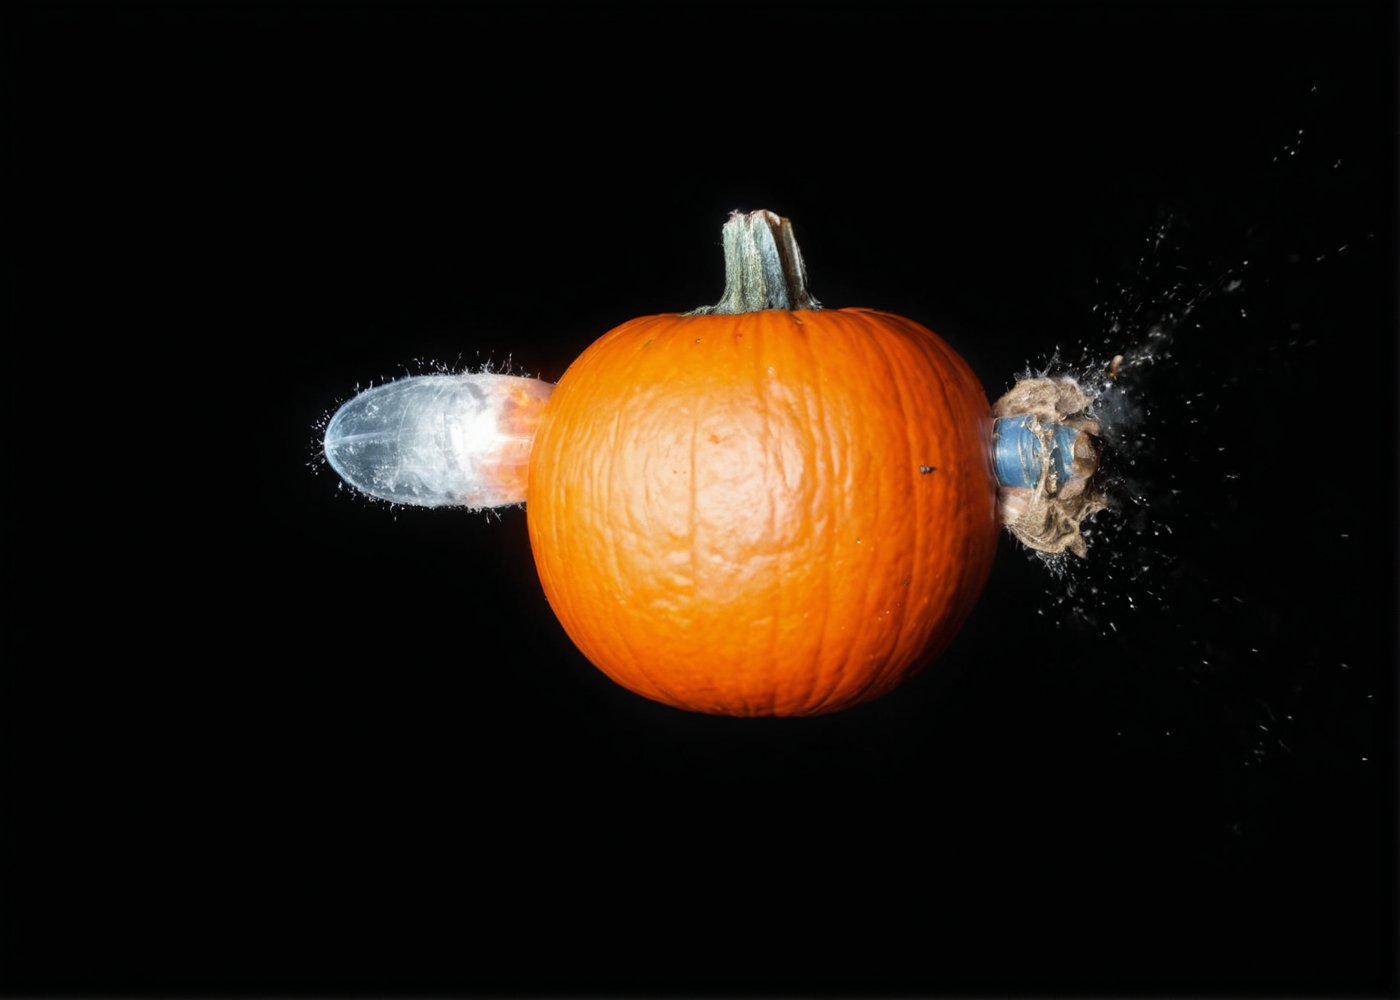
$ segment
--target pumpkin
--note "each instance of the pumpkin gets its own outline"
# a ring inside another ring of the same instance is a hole
[[[945,649],[971,611],[991,570],[998,532],[989,404],[975,375],[948,343],[913,320],[870,309],[822,309],[806,291],[805,272],[788,220],[760,212],[732,216],[724,232],[727,274],[725,299],[709,310],[635,318],[603,335],[568,368],[544,407],[530,455],[526,508],[531,545],[545,595],[568,635],[591,662],[626,689],[678,708],[737,716],[818,714],[842,709],[888,693]]]

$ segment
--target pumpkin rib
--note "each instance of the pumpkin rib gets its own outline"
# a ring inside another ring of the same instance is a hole
[[[876,455],[861,446],[862,440],[871,435],[882,414],[866,411],[862,384],[857,379],[843,388],[840,395],[841,416],[832,429],[831,439],[840,458],[844,482],[838,487],[842,514],[828,526],[837,549],[848,549],[850,566],[843,571],[837,603],[848,606],[839,656],[833,663],[832,683],[825,693],[823,703],[840,703],[849,698],[860,698],[872,679],[867,673],[862,682],[852,668],[863,666],[869,644],[873,582],[868,564],[876,542],[872,535],[870,548],[862,548],[867,514],[880,508],[879,479]],[[832,357],[818,364],[818,382],[824,382],[835,361],[843,361],[853,371],[865,371],[869,346],[845,315],[834,311],[814,321],[818,338],[831,341],[821,349]],[[859,509],[854,509],[843,498],[853,495],[853,489],[863,492]],[[857,586],[856,577],[860,577],[864,586]]]
[[[598,398],[602,383],[586,377],[606,359],[616,342],[624,338],[637,327],[649,326],[662,317],[653,316],[634,319],[616,328],[593,345],[572,364],[561,379],[561,385],[567,381],[570,393],[577,395],[582,392],[584,399],[583,412],[591,412],[602,402]],[[548,590],[565,597],[565,608],[551,602],[561,620],[580,620],[586,613],[575,599],[589,596],[568,587],[548,586]],[[584,503],[605,511],[610,498],[597,496],[600,491],[606,491],[610,477],[608,473],[596,474],[587,484],[587,489],[573,499],[575,504]],[[559,535],[563,522],[555,511],[550,522],[553,551],[567,551],[570,543]],[[595,444],[590,437],[586,437],[573,448],[562,449],[565,464],[587,466],[578,460],[578,452]],[[602,553],[615,554],[615,547],[600,537],[593,553],[595,557]],[[647,677],[650,697],[664,697],[653,679]],[[542,441],[552,430],[542,420],[536,441]],[[607,634],[608,641],[626,646],[624,637],[618,634]],[[604,672],[616,682],[623,682],[612,670],[604,668]],[[556,500],[561,509],[570,506],[565,496]],[[572,421],[566,421],[563,431],[576,431]],[[633,659],[633,650],[624,649],[624,654]],[[575,568],[565,564],[563,571],[567,572]],[[610,457],[616,455],[616,449],[609,448]],[[646,674],[646,668],[639,665],[639,672]],[[639,664],[645,663],[645,658],[635,660]]]
[[[961,510],[959,485],[964,474],[956,457],[961,453],[956,442],[947,440],[949,434],[938,435],[938,454],[929,456],[930,460],[936,459],[935,467],[943,474],[935,477],[929,484],[935,492],[948,496],[947,505],[954,511]],[[943,364],[930,364],[932,376],[928,384],[937,395],[938,407],[953,422],[957,421],[959,407],[956,403],[945,378]],[[931,337],[920,336],[918,344],[920,354],[926,359],[941,357],[929,349],[939,347],[939,342],[935,335]],[[926,531],[928,527],[921,512],[918,522],[921,530]],[[900,324],[907,327],[913,325],[901,319]],[[955,459],[951,462],[943,456],[947,454]],[[931,567],[928,571],[931,577],[936,577]],[[912,461],[920,461],[916,456],[911,456]],[[921,581],[921,587],[929,585]]]
[[[844,678],[841,667],[852,660],[855,647],[849,617],[841,617],[846,581],[841,570],[849,571],[844,562],[843,549],[846,531],[855,525],[846,501],[852,456],[845,437],[847,423],[844,403],[839,392],[831,392],[824,367],[832,359],[840,357],[846,346],[840,328],[827,329],[826,316],[812,323],[819,335],[804,340],[811,364],[811,380],[821,395],[825,422],[822,431],[833,461],[821,486],[827,491],[818,497],[818,503],[827,514],[824,530],[829,557],[824,572],[831,594],[829,609],[833,614],[832,650],[823,664],[823,675],[818,704],[827,704],[839,699]]]
[[[832,632],[832,613],[834,606],[833,578],[840,527],[849,512],[843,509],[835,510],[825,498],[819,495],[814,498],[821,509],[816,516],[825,516],[824,531],[824,559],[822,577],[824,587],[823,618],[826,655],[821,662],[825,668],[830,664],[842,662],[849,658],[849,637]],[[822,442],[827,463],[824,482],[846,494],[845,484],[838,480],[847,474],[848,457],[841,447],[841,426],[833,420],[824,379],[819,376],[810,380],[820,416]],[[836,698],[840,682],[840,674],[828,668],[814,678],[814,689],[822,691],[816,704],[831,704]],[[820,372],[820,366],[811,339],[804,335],[802,342],[812,372]]]
[[[832,499],[819,488],[824,484],[829,491],[848,460],[841,452],[839,428],[832,423],[832,411],[827,403],[823,365],[813,347],[812,332],[802,315],[793,315],[792,322],[795,328],[791,354],[801,382],[798,392],[806,418],[806,449],[812,456],[812,478],[816,485],[804,495],[807,523],[815,526],[815,540],[820,549],[820,571],[814,575],[820,588],[819,619],[812,656],[817,667],[808,672],[799,703],[811,705],[830,702],[841,685],[838,665],[849,657],[841,646],[841,637],[832,634],[833,573],[836,562],[836,543],[846,511],[833,507]],[[809,315],[813,326],[820,326],[823,314]],[[820,433],[812,436],[813,414]]]
[[[690,416],[690,442],[688,458],[689,495],[690,501],[687,536],[689,543],[689,587],[693,600],[698,600],[701,592],[701,578],[698,554],[698,486],[696,450],[699,432],[699,414],[692,412]],[[669,314],[655,317],[655,326],[664,328],[657,331],[663,347],[669,347],[671,341],[684,342],[688,337],[688,331],[684,337],[679,330],[690,326],[689,318]],[[679,697],[670,685],[659,680],[644,657],[634,657],[632,662],[655,690],[661,692],[661,700],[675,704]],[[685,622],[686,629],[694,629],[697,625],[692,619]],[[693,671],[695,664],[687,662],[687,671]]]
[[[614,407],[613,418],[609,425],[607,451],[608,456],[605,478],[607,493],[606,503],[600,510],[618,512],[625,520],[625,544],[630,546],[637,527],[631,523],[632,511],[618,499],[627,495],[625,484],[619,489],[618,459],[625,455],[621,432],[625,411],[620,407]],[[605,634],[623,650],[623,660],[633,664],[640,681],[633,679],[627,685],[635,690],[640,689],[651,697],[665,700],[675,696],[656,677],[649,667],[647,658],[639,652],[626,629],[606,630]],[[619,336],[605,345],[606,353],[600,355],[600,359],[607,359],[610,353],[619,355],[616,363],[625,375],[628,384],[635,383],[635,374],[640,364],[640,350],[625,351],[625,337]],[[612,544],[607,548],[610,559],[610,579],[624,585],[631,585],[624,570],[618,538],[610,534]],[[644,335],[648,329],[656,326],[664,317],[654,316],[627,329],[627,336],[634,337]],[[609,671],[609,675],[622,684],[622,678]]]
[[[781,497],[781,504],[770,500],[766,506],[766,535],[771,539],[786,536],[788,525],[779,523],[780,506],[785,510],[793,503],[789,493],[789,479],[784,466],[783,442],[793,421],[788,413],[778,413],[767,375],[768,361],[774,348],[781,350],[801,329],[790,312],[766,311],[751,315],[746,331],[735,331],[735,341],[745,340],[751,358],[747,371],[752,374],[757,413],[760,417],[767,494],[770,498],[776,494]],[[766,609],[767,629],[763,656],[757,657],[765,698],[762,706],[745,702],[745,711],[772,714],[780,711],[781,703],[793,696],[790,680],[781,666],[786,651],[782,640],[789,607],[795,607],[790,596],[790,564],[786,546],[777,546],[767,569],[772,606]],[[801,493],[803,482],[799,477],[797,489]]]
[[[875,637],[871,626],[877,621],[876,605],[881,594],[878,564],[868,567],[867,585],[861,588],[852,625],[845,667],[840,678],[845,681],[852,667],[859,664],[863,669],[871,656],[869,650]],[[873,509],[878,523],[885,498],[878,451],[862,448],[842,426],[842,445],[868,465],[862,470],[872,492],[863,498],[863,506]],[[831,314],[831,320],[860,358],[859,372],[869,371],[871,358],[876,358],[875,349],[858,320],[838,311]],[[864,681],[853,691],[842,691],[838,684],[839,697],[843,701],[847,698],[858,700],[873,689],[878,679],[878,671],[866,669]],[[877,531],[869,540],[869,549],[857,549],[857,556],[872,562],[879,556],[879,539]],[[869,419],[880,423],[878,429],[871,424],[859,425],[862,437],[883,431],[884,415],[877,410],[869,413]],[[858,524],[855,530],[860,531],[853,544],[860,546],[865,544],[863,529]],[[868,402],[862,394],[856,405]],[[853,388],[858,392],[864,386],[857,382]]]
[[[894,381],[899,394],[905,432],[906,466],[903,479],[908,490],[911,504],[914,541],[905,576],[909,581],[923,580],[929,545],[927,509],[929,505],[928,493],[938,493],[942,484],[936,479],[925,482],[923,474],[918,471],[923,460],[918,457],[922,446],[915,439],[916,433],[930,432],[921,426],[922,413],[910,390],[909,379],[914,369],[908,355],[923,356],[922,345],[926,338],[924,330],[900,327],[901,337],[895,344],[883,339],[880,344],[894,373]],[[925,643],[904,639],[911,627],[915,632],[928,627],[923,614],[903,601],[899,636],[901,649],[907,642],[921,648]],[[920,388],[926,392],[929,385],[941,389],[937,370],[928,372],[928,378],[920,380]],[[897,360],[891,355],[891,348],[897,345],[904,357]],[[916,648],[911,663],[914,670],[921,669]],[[874,326],[874,318],[863,313],[864,322]],[[940,441],[936,440],[931,450],[941,453]],[[946,409],[948,402],[945,396],[942,401]]]
[[[917,464],[914,460],[915,446],[911,437],[914,430],[911,419],[913,415],[904,383],[905,374],[908,369],[894,364],[890,356],[887,341],[866,316],[856,313],[862,326],[870,333],[872,344],[881,357],[883,365],[898,396],[901,419],[904,426],[906,461],[916,476]],[[917,491],[911,491],[910,499],[913,507],[912,521],[915,538],[909,558],[902,561],[906,577],[912,580],[916,573],[919,561],[923,554],[925,538],[922,512]],[[907,606],[901,602],[899,627],[896,632],[894,642],[896,650],[902,650],[909,613]],[[878,674],[882,683],[891,666],[888,662]]]
[[[774,579],[773,591],[776,609],[769,611],[767,655],[763,657],[766,688],[769,692],[769,712],[776,710],[778,679],[774,675],[774,661],[780,650],[781,627],[785,617],[785,589],[788,574],[784,548],[779,547],[770,572]],[[781,445],[775,438],[772,403],[768,389],[764,353],[768,337],[756,336],[752,345],[753,355],[752,368],[757,389],[758,407],[762,420],[765,458],[772,456],[767,464],[770,468],[775,460],[781,466],[782,456]],[[778,538],[777,506],[770,502],[767,507],[768,537]],[[742,332],[736,332],[736,336],[742,338]]]
[[[701,582],[699,551],[699,484],[697,454],[699,434],[699,415],[691,414],[689,458],[689,498],[688,535],[689,541],[692,588],[698,597],[701,590]]]
[[[970,492],[971,482],[974,478],[989,478],[994,482],[989,449],[967,449],[970,455],[981,456],[982,466],[980,470],[966,469],[953,481],[957,488],[953,500],[960,509],[974,509],[981,499],[984,520],[980,530],[971,530],[961,533],[957,540],[958,565],[968,568],[972,573],[963,590],[954,627],[935,653],[942,653],[969,615],[989,576],[999,534],[994,494],[980,498]],[[980,383],[960,356],[940,338],[932,342],[940,361],[938,370],[958,380],[959,395],[975,395],[986,401]],[[964,432],[970,439],[981,441],[990,438],[988,406],[979,406],[974,415],[977,424]],[[960,425],[955,424],[949,429],[955,433],[960,430]]]
[[[862,400],[875,425],[860,424],[861,437],[851,445],[867,457],[872,493],[865,501],[871,512],[869,537],[861,534],[872,585],[865,588],[861,604],[860,631],[856,645],[864,662],[862,668],[869,674],[865,683],[849,697],[859,701],[883,690],[884,671],[893,667],[903,668],[905,664],[896,662],[903,655],[889,629],[884,612],[888,603],[889,568],[892,551],[897,551],[899,544],[886,536],[890,524],[901,522],[902,495],[890,492],[898,477],[897,465],[885,444],[872,448],[866,439],[885,441],[885,435],[897,426],[899,435],[906,433],[904,415],[890,412],[892,401],[889,385],[897,375],[886,366],[882,341],[890,335],[889,331],[873,331],[858,313],[842,311],[839,315],[859,353],[861,371],[869,376],[861,380]],[[868,399],[867,388],[877,396],[874,400]],[[879,664],[872,668],[866,665],[872,662]]]
[[[836,526],[828,521],[823,525],[824,553],[821,576],[825,596],[821,604],[822,621],[815,658],[819,668],[810,673],[803,703],[810,703],[816,690],[822,689],[821,703],[830,702],[840,679],[826,669],[829,659],[831,612],[833,603],[832,582],[832,567],[835,561]],[[821,444],[826,462],[825,476],[818,482],[832,482],[841,466],[835,454],[836,429],[832,426],[821,377],[803,379],[803,400],[815,402]],[[800,328],[796,343],[800,344],[804,360],[811,372],[816,373],[821,370],[801,319],[794,316],[794,323]],[[814,493],[812,499],[820,508],[823,498]],[[822,519],[823,511],[813,510],[813,519]],[[828,506],[826,518],[832,517]]]
[[[994,555],[998,536],[994,502],[986,514],[991,529],[985,533],[967,532],[962,536],[960,549],[961,565],[968,566],[986,565],[986,569],[975,588],[974,598],[981,590],[990,574],[991,560]],[[961,381],[963,388],[981,393],[981,386],[963,360],[941,339],[933,343],[941,362],[938,370],[951,373]],[[990,452],[985,449],[982,453],[984,464],[983,475],[992,477]],[[960,506],[965,502],[972,503],[974,498],[967,498],[965,489],[960,488],[955,500]],[[979,411],[982,421],[990,422],[989,406]],[[980,438],[989,437],[989,430],[979,427],[977,433]],[[972,602],[968,601],[964,619],[971,611]]]
[[[617,502],[617,460],[622,451],[620,438],[624,410],[616,406],[607,432],[606,461],[598,488],[602,494],[599,510],[608,511],[623,509],[614,506]],[[620,560],[617,541],[614,537],[603,549],[610,558],[611,579],[625,586],[627,582]],[[621,647],[624,655],[630,661],[643,664],[646,660],[637,656],[637,652],[625,630],[614,630],[608,634]],[[666,696],[671,695],[649,675],[643,665],[638,670],[655,689]],[[624,370],[630,374],[635,368],[635,355],[623,359]],[[632,598],[632,593],[628,592],[615,595],[613,599],[625,602]]]
[[[881,329],[866,313],[856,310],[853,314],[862,330],[867,333],[872,351],[878,358],[889,380],[898,417],[897,422],[904,445],[904,462],[896,465],[890,483],[899,493],[885,500],[911,524],[914,534],[913,546],[898,546],[894,553],[886,553],[885,568],[888,578],[887,587],[896,585],[897,580],[906,575],[912,578],[914,563],[921,551],[922,538],[921,531],[922,512],[919,496],[909,477],[914,449],[911,441],[913,410],[910,405],[906,382],[911,366],[896,364],[891,355],[891,346],[904,344],[910,334],[902,329]],[[877,671],[873,689],[885,690],[893,686],[894,676],[907,673],[918,650],[909,650],[904,639],[908,624],[908,614],[902,602],[892,601],[888,592],[884,595],[886,609],[877,609],[877,616],[888,609],[894,619],[892,604],[900,603],[898,621],[890,641],[891,651]]]
[[[843,560],[839,553],[850,537],[859,537],[861,511],[852,507],[849,498],[856,493],[865,451],[850,429],[860,426],[859,404],[842,391],[836,394],[838,410],[834,415],[826,385],[834,367],[840,372],[853,360],[850,355],[861,347],[838,312],[814,315],[806,339],[822,401],[824,419],[823,438],[828,442],[832,463],[825,485],[830,493],[821,498],[823,507],[830,511],[826,525],[829,559],[824,574],[829,587],[835,581],[836,593],[827,610],[854,602],[846,592],[853,584],[835,576],[842,565],[846,576],[858,572],[857,557],[868,550],[853,550],[848,560]],[[835,650],[828,661],[821,698],[813,710],[844,704],[859,693],[852,689],[851,668],[859,662],[867,623],[868,590],[862,588],[859,600],[855,600],[859,613],[838,629]]]
[[[621,419],[623,413],[618,409],[614,414],[614,420],[603,436],[608,444],[601,449],[607,457],[594,467],[584,503],[592,510],[611,511],[611,486],[613,469],[617,454],[614,430]],[[593,554],[595,560],[604,560],[612,566],[612,580],[620,580],[617,541],[614,536],[609,535],[598,539]],[[624,634],[618,631],[610,631],[603,634],[603,640],[606,645],[615,645],[623,656],[630,658],[632,653]],[[603,593],[592,595],[595,601],[616,601],[620,595]],[[599,357],[606,357],[612,346],[611,342],[602,348]],[[600,446],[596,433],[589,438],[589,446]]]
[[[559,386],[567,384],[572,392],[578,392],[573,387],[581,382],[586,393],[591,381],[586,377],[597,365],[607,343],[623,335],[628,328],[643,322],[647,318],[638,318],[623,324],[606,335],[588,349],[571,364],[560,379]],[[576,593],[569,588],[549,587],[557,595],[563,595],[566,607],[556,607],[556,614],[562,618],[575,619],[582,613],[575,598],[581,599],[584,595]],[[563,523],[556,512],[551,520],[553,552],[567,551],[571,541],[560,536]],[[542,419],[533,450],[544,450],[541,446],[551,429],[548,421]],[[575,451],[564,451],[562,462],[571,466],[577,464]],[[580,441],[575,448],[580,450],[587,447],[590,442]],[[573,498],[574,505],[585,501],[580,494]],[[566,496],[558,501],[561,507],[569,501]],[[530,506],[527,499],[527,517]],[[551,412],[546,407],[546,416]]]

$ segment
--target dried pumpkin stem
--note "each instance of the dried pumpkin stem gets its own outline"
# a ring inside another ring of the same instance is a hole
[[[726,275],[726,287],[721,301],[717,305],[698,308],[691,315],[746,313],[772,309],[791,310],[813,310],[822,308],[807,290],[805,267],[789,220],[764,209],[748,213],[733,212],[722,230]]]

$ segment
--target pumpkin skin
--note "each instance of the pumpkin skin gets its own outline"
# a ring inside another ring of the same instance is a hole
[[[971,611],[991,570],[998,534],[988,399],[967,364],[937,335],[909,319],[873,310],[766,310],[731,315],[663,315],[635,319],[602,336],[569,367],[545,406],[529,460],[527,515],[532,549],[545,594],[568,635],[593,664],[625,688],[681,709],[740,716],[819,714],[870,700],[893,689],[944,650]]]

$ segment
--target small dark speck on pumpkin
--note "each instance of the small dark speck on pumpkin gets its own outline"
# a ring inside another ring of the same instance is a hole
[[[701,338],[696,338],[694,342],[697,344],[701,343]]]
[[[926,475],[936,471],[936,467],[929,465],[919,465],[919,473]]]

